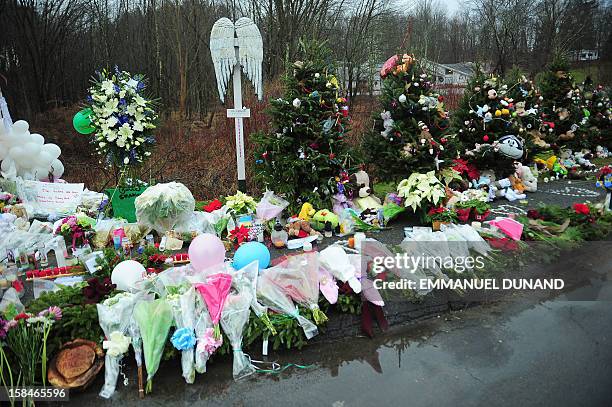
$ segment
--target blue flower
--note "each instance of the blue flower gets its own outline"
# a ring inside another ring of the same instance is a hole
[[[175,331],[171,339],[172,343],[176,349],[181,351],[191,349],[196,345],[196,339],[192,329],[186,328],[180,328]]]
[[[143,90],[145,86],[143,82],[141,81],[139,81],[136,88],[138,91]]]
[[[264,161],[260,159],[259,159],[254,162],[257,164],[262,164]]]
[[[91,95],[87,95],[86,99],[88,103],[93,103],[93,99]]]
[[[119,93],[121,89],[120,88],[118,85],[114,85],[114,89],[116,93]]]
[[[119,120],[120,125],[122,125],[129,122],[129,117],[126,115],[122,115],[118,117],[118,122]]]
[[[115,73],[118,75],[120,74],[120,71],[118,65],[115,65],[114,68]]]
[[[123,106],[127,104],[127,101],[123,98],[122,97],[119,101],[119,105],[122,105]]]

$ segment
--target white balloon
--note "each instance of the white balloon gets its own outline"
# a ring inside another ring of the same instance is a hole
[[[146,270],[142,264],[133,260],[125,260],[116,265],[111,274],[111,280],[113,284],[116,284],[118,290],[126,291],[135,288],[136,283],[142,280],[146,275]]]
[[[39,134],[35,133],[30,135],[31,139],[31,142],[35,143],[41,146],[45,144],[45,140],[43,136]]]
[[[14,146],[21,145],[21,135],[12,130],[5,134],[4,141],[9,149]]]
[[[36,164],[33,160],[26,155],[24,155],[17,161],[16,162],[19,168],[26,169],[28,170],[33,168]]]
[[[29,123],[23,120],[19,120],[19,121],[14,122],[12,126],[12,131],[18,134],[25,133],[29,131]]]
[[[24,155],[24,152],[23,147],[19,146],[15,146],[9,149],[9,156],[13,159],[15,163],[20,163],[21,160]]]
[[[48,152],[54,159],[58,158],[61,154],[61,150],[60,147],[55,144],[49,143],[51,144],[46,144],[42,147],[42,151]]]
[[[47,168],[50,167],[50,166],[54,159],[49,153],[45,151],[41,151],[34,159],[36,162],[38,166]]]
[[[15,163],[13,159],[9,156],[7,156],[2,162],[0,166],[0,169],[4,172],[9,172],[10,168],[13,166],[15,166]]]
[[[30,143],[25,144],[23,148],[25,153],[30,161],[34,161],[34,159],[38,156],[41,151],[41,145],[37,144],[33,142],[28,142]]]
[[[52,174],[55,179],[57,179],[61,178],[64,173],[64,167],[61,161],[57,159],[55,159],[51,164]]]
[[[4,159],[7,155],[8,154],[8,150],[5,144],[1,142],[0,143],[0,161]]]
[[[48,179],[49,174],[49,170],[48,168],[40,167],[34,167],[33,170],[34,177],[39,180]]]
[[[30,171],[21,171],[21,175],[23,179],[28,180],[35,180],[34,174]]]

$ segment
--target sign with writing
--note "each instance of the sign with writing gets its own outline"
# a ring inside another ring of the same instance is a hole
[[[250,118],[250,109],[245,108],[239,109],[235,108],[237,109],[227,109],[227,117],[230,118]]]
[[[132,187],[120,187],[112,189],[108,189],[105,191],[111,202],[114,217],[119,217],[125,219],[130,223],[136,222],[135,204],[134,203],[136,198],[142,194],[148,187],[137,186]]]
[[[18,194],[21,199],[36,212],[61,213],[71,213],[75,211],[77,206],[81,204],[84,187],[84,183],[53,183],[25,180],[19,183],[18,188]]]

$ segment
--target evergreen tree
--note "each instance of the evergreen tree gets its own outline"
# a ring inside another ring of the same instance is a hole
[[[268,112],[271,118],[273,130],[269,133],[256,133],[251,136],[256,146],[255,178],[268,188],[285,197],[290,203],[289,211],[296,212],[304,202],[309,202],[317,208],[331,208],[331,195],[336,192],[338,180],[350,158],[343,139],[348,129],[348,108],[342,95],[334,67],[330,62],[330,54],[324,43],[308,42],[300,44],[300,60],[289,65],[283,79],[285,91],[283,97],[271,100]]]
[[[538,76],[538,84],[543,98],[541,109],[541,131],[545,136],[545,140],[550,143],[553,149],[557,150],[563,147],[567,147],[573,150],[578,150],[591,147],[590,133],[587,126],[588,118],[588,113],[585,109],[581,91],[574,83],[567,60],[560,56],[556,56],[551,63],[546,71]]]
[[[527,101],[532,89],[526,89],[528,84],[521,79],[514,79],[510,86],[499,77],[486,75],[480,67],[476,67],[475,73],[468,83],[466,90],[458,108],[453,117],[453,126],[463,147],[462,156],[482,170],[487,169],[493,170],[498,177],[504,177],[514,172],[513,161],[524,159],[531,143],[527,134],[536,119],[536,109]]]
[[[587,125],[594,134],[592,139],[591,148],[602,146],[612,150],[612,106],[608,94],[602,85],[595,86],[590,78],[587,78],[583,84],[584,103],[588,113],[588,120]]]
[[[449,122],[443,101],[443,97],[434,92],[429,76],[411,55],[395,55],[385,62],[381,71],[382,89],[379,100],[383,111],[375,114],[373,130],[366,135],[364,142],[364,154],[369,162],[375,166],[374,171],[378,178],[386,180],[399,180],[407,177],[413,172],[424,172],[444,166],[450,166],[456,154],[455,139],[447,134]]]

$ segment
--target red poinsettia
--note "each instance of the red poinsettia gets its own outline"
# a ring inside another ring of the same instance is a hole
[[[600,179],[604,177],[605,176],[612,174],[612,167],[608,166],[604,166],[603,168],[602,166],[598,172],[597,178]]]
[[[575,212],[575,213],[583,215],[588,215],[590,214],[590,210],[588,206],[588,205],[581,203],[575,203],[574,205],[573,203],[573,208]]]
[[[235,247],[237,247],[244,242],[248,240],[249,231],[248,227],[247,229],[244,225],[239,226],[241,227],[237,227],[230,231],[230,240],[234,242]]]
[[[203,210],[210,213],[221,208],[222,207],[222,203],[217,199],[216,199],[211,202],[203,207]]]
[[[18,314],[14,317],[15,322],[16,321],[18,321],[22,319],[26,319],[31,317],[31,315],[23,312]]]

